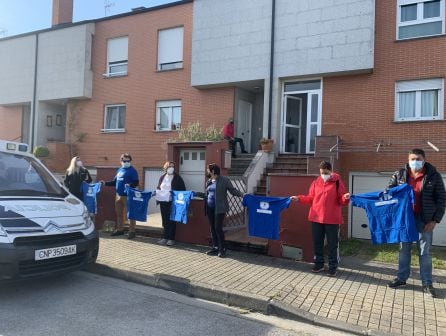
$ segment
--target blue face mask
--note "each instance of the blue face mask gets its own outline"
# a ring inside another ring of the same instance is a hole
[[[129,168],[131,165],[131,163],[129,162],[122,162],[122,167],[125,168]]]
[[[412,170],[417,171],[418,171],[422,169],[424,164],[424,161],[418,160],[413,160],[409,161],[409,166]]]

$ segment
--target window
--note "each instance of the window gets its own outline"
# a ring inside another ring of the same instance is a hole
[[[156,104],[156,130],[163,131],[181,129],[181,100],[175,100],[173,101],[158,101]]]
[[[120,76],[127,75],[128,67],[128,37],[121,37],[119,38],[109,39],[107,43],[107,73],[106,75],[110,77],[115,76]]]
[[[181,68],[183,67],[183,39],[184,27],[178,27],[176,28],[166,29],[158,31],[158,70],[169,70]]]
[[[104,127],[103,131],[125,131],[125,123],[126,105],[109,105],[105,107]]]
[[[399,40],[406,39],[443,34],[445,30],[444,27],[444,6],[445,0],[398,0],[397,36]]]
[[[396,121],[402,121],[425,120],[434,120],[443,119],[443,79],[431,79],[427,80],[407,81],[396,82]]]

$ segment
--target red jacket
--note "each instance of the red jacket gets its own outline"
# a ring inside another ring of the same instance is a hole
[[[225,137],[234,138],[234,125],[230,123],[229,123],[225,125],[223,129],[223,136]]]
[[[320,176],[315,179],[310,186],[308,195],[298,195],[299,202],[305,204],[310,204],[311,206],[309,211],[308,220],[311,222],[326,224],[343,224],[343,218],[341,208],[350,202],[342,196],[346,193],[344,185],[338,174],[332,173],[331,178],[325,183]]]

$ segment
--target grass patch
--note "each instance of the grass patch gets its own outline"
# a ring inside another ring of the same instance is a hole
[[[399,244],[393,244],[373,245],[369,240],[351,239],[340,242],[340,252],[341,256],[352,256],[367,260],[381,262],[397,264],[398,262],[398,258]],[[433,262],[433,267],[437,269],[442,269],[446,270],[446,248],[435,246],[432,248]],[[412,257],[411,262],[414,267],[419,265],[416,245],[414,244],[412,251]]]

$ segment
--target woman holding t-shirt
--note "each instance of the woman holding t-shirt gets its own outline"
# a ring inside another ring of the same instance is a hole
[[[185,191],[186,189],[184,181],[181,176],[175,173],[175,162],[169,161],[163,165],[164,173],[160,178],[156,191],[155,198],[160,207],[162,219],[163,231],[163,238],[158,241],[159,244],[171,246],[175,244],[176,222],[170,220],[170,217],[172,201],[171,190],[180,191]]]
[[[328,258],[329,270],[328,275],[334,277],[336,274],[339,261],[339,238],[340,224],[343,224],[342,206],[349,204],[350,194],[345,192],[345,187],[339,175],[333,172],[331,163],[326,161],[322,161],[319,166],[320,176],[315,179],[312,183],[309,190],[308,195],[304,195],[292,196],[291,199],[301,203],[311,205],[309,212],[308,219],[312,224],[312,229],[314,256],[314,265],[311,271],[316,273],[324,271],[324,255],[323,251],[325,238],[327,239],[328,245]]]

